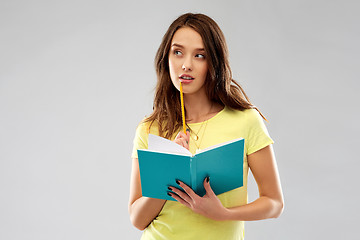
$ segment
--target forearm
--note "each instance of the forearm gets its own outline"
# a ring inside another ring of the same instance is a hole
[[[241,206],[225,209],[222,216],[224,220],[234,220],[251,221],[279,217],[283,210],[284,205],[284,201],[278,172],[275,157],[273,151],[272,144],[249,155],[248,156],[248,163],[250,168],[257,183],[259,191],[259,198],[248,204]]]
[[[166,201],[164,200],[145,197],[141,197],[136,200],[136,201],[132,203],[129,207],[130,218],[133,225],[137,228],[141,230],[144,230],[153,220],[153,219],[157,217]]]
[[[226,209],[225,210],[223,217],[224,220],[232,220],[249,221],[266,219],[271,218],[275,218],[279,217],[283,210],[283,200],[277,200],[264,196],[262,196],[253,202],[245,205]]]

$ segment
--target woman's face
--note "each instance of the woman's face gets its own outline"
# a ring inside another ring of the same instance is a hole
[[[179,90],[180,88],[180,81],[182,82],[184,94],[194,94],[200,91],[205,91],[204,84],[207,76],[208,68],[203,41],[199,33],[189,27],[182,27],[176,31],[171,42],[171,46],[169,54],[169,63],[170,77],[175,87]]]

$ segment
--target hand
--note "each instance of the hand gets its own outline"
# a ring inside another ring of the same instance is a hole
[[[188,186],[184,183],[178,180],[177,181],[178,185],[186,192],[184,192],[177,188],[173,187],[169,187],[169,190],[174,191],[167,193],[172,197],[182,204],[191,209],[196,213],[197,213],[214,220],[224,220],[227,209],[223,206],[221,202],[215,194],[210,186],[209,177],[204,179],[204,186],[206,193],[202,198],[198,195]]]
[[[190,131],[187,128],[186,133],[186,134],[182,131],[179,132],[176,137],[174,141],[176,143],[180,145],[189,150]]]

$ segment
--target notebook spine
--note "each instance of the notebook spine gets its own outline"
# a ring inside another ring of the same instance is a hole
[[[197,176],[196,171],[197,173],[196,164],[196,156],[192,156],[194,157],[191,157],[190,163],[191,183],[191,187],[193,190],[193,191],[197,192],[198,189],[196,189],[197,185],[196,187],[197,180]]]

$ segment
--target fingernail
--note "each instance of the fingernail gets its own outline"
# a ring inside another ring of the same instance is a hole
[[[169,192],[166,193],[170,196],[171,196],[173,195]]]
[[[209,182],[209,176],[206,177],[206,182]]]
[[[180,185],[180,181],[178,180],[176,180],[176,182],[179,186]]]
[[[170,187],[168,187],[168,190],[172,191],[172,188]]]
[[[187,127],[186,131],[190,132],[190,129],[188,128]]]

